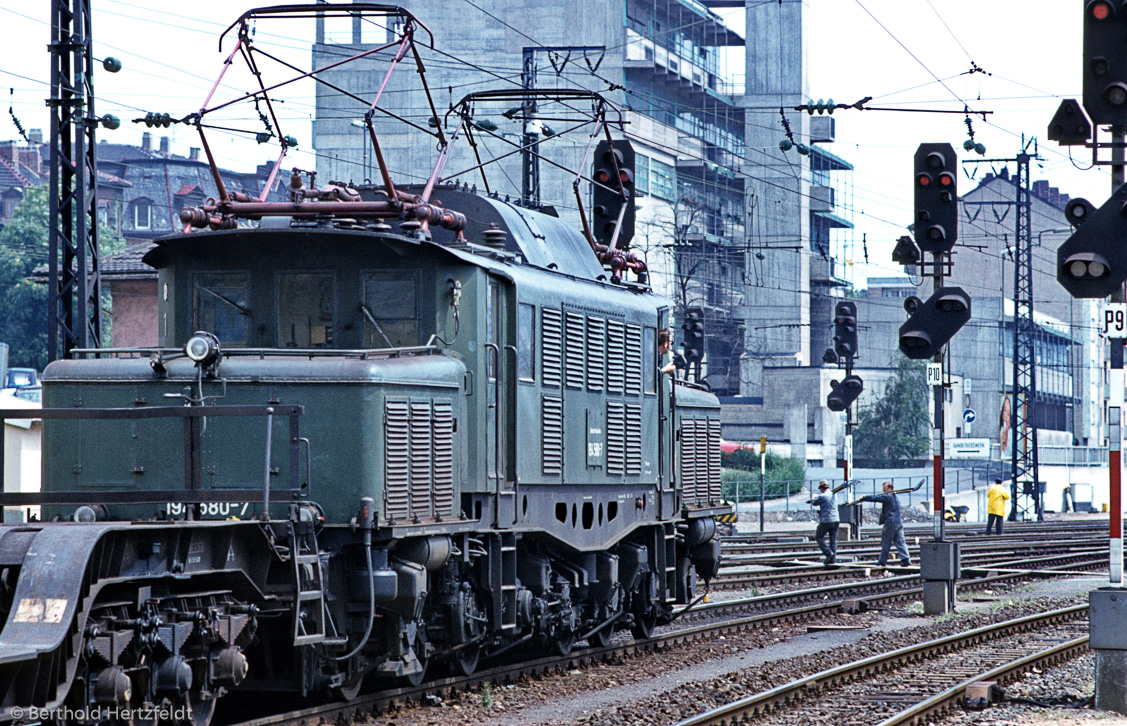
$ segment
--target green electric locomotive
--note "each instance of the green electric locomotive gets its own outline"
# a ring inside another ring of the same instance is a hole
[[[61,707],[118,709],[160,706],[199,726],[208,723],[220,696],[233,689],[352,697],[366,684],[417,683],[440,668],[468,674],[484,659],[525,649],[566,653],[577,643],[606,644],[618,629],[646,638],[716,572],[720,558],[714,516],[730,509],[721,502],[719,403],[713,395],[661,372],[656,334],[671,323],[671,303],[642,284],[619,279],[618,256],[556,217],[455,185],[339,187],[329,194],[308,195],[297,172],[290,183],[292,204],[228,196],[180,215],[196,231],[162,238],[144,260],[158,270],[159,345],[150,349],[81,350],[48,366],[43,381],[43,492],[0,495],[0,504],[41,506],[38,521],[0,526],[0,723]]]

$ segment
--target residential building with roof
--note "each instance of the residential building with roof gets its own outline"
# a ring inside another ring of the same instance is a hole
[[[191,148],[187,157],[171,153],[169,137],[161,137],[154,149],[152,135],[146,132],[139,147],[100,140],[97,146],[99,233],[101,241],[114,236],[124,240],[126,250],[100,258],[101,278],[112,299],[111,327],[112,347],[157,345],[157,272],[140,260],[155,239],[184,229],[179,217],[180,210],[219,196],[211,170],[197,148]],[[28,187],[48,185],[49,150],[36,130],[29,131],[29,143],[0,142],[0,221],[0,226],[22,200]],[[269,176],[269,165],[263,164],[248,172],[220,169],[220,177],[228,190],[259,196]],[[268,198],[275,202],[286,198],[283,183],[276,182]],[[34,279],[46,283],[47,266],[38,267]]]

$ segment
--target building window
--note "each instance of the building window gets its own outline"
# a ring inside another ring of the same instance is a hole
[[[636,154],[635,159],[635,189],[637,194],[649,194],[649,158],[641,154]]]
[[[652,196],[671,201],[675,199],[676,179],[676,172],[673,166],[663,163],[655,159],[651,159],[649,171],[649,191]]]
[[[148,230],[152,228],[152,206],[150,202],[146,200],[137,200],[133,206],[133,221],[134,229],[139,230]]]

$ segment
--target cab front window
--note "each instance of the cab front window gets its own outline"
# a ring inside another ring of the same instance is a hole
[[[197,274],[194,279],[193,302],[193,329],[208,331],[216,335],[220,342],[228,345],[245,346],[248,340],[250,311],[247,305],[249,281],[249,275],[245,273]]]
[[[396,273],[366,273],[363,277],[362,303],[363,327],[363,347],[372,348],[414,347],[419,345],[418,276],[412,272],[405,271]]]

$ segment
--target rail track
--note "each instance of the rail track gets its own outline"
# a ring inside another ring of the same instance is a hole
[[[837,666],[754,695],[748,696],[679,722],[675,726],[727,726],[735,723],[794,724],[847,726],[878,723],[882,726],[925,723],[960,705],[970,686],[990,680],[1003,684],[1032,668],[1068,659],[1088,650],[1086,604],[1002,622]],[[902,673],[911,670],[910,679]]]
[[[771,595],[700,604],[679,615],[679,624],[648,639],[613,643],[607,647],[581,649],[563,657],[554,656],[516,663],[505,663],[465,676],[442,677],[413,688],[401,688],[362,695],[348,702],[326,703],[256,718],[242,718],[236,711],[226,716],[220,712],[221,722],[241,726],[285,726],[360,718],[402,707],[451,697],[455,693],[487,684],[500,685],[511,684],[525,678],[589,667],[602,663],[623,661],[643,654],[680,646],[712,641],[738,634],[821,620],[838,613],[902,606],[919,599],[922,593],[917,575],[905,575],[855,583],[847,583]],[[1017,570],[960,582],[960,590],[989,589],[1054,574],[1048,571],[1030,572]],[[690,622],[704,621],[696,625],[681,625]]]

